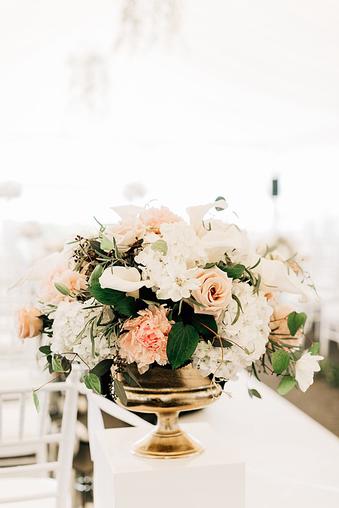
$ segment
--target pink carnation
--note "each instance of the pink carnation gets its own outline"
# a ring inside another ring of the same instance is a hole
[[[163,224],[168,223],[166,224],[180,222],[183,220],[181,218],[172,212],[166,207],[162,207],[160,208],[152,208],[146,209],[140,213],[139,217],[142,223],[149,229],[156,233],[160,233],[160,226]]]
[[[166,314],[166,309],[162,306],[159,307],[152,305],[147,309],[139,311],[139,317],[125,321],[123,329],[128,331],[120,337],[120,353],[121,357],[126,359],[128,363],[136,362],[140,373],[142,374],[148,370],[150,364],[156,362],[160,365],[164,365],[168,362],[166,350],[168,337],[172,325],[168,320]]]

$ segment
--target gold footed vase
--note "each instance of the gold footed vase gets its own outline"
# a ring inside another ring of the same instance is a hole
[[[129,376],[121,377],[128,402],[117,399],[119,404],[129,410],[144,413],[155,413],[157,417],[157,426],[155,430],[140,441],[135,444],[133,452],[140,456],[152,458],[177,458],[191,456],[202,452],[203,450],[200,444],[180,428],[178,418],[180,412],[200,409],[212,403],[220,397],[222,392],[221,387],[208,378],[202,376],[191,364],[176,370],[158,367],[152,368],[141,376],[133,365],[133,378]]]

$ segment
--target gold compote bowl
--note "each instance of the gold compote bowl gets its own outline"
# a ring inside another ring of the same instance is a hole
[[[212,403],[221,396],[222,388],[207,377],[203,377],[191,364],[176,370],[158,367],[154,367],[141,376],[138,372],[137,367],[133,368],[133,380],[131,376],[121,377],[125,390],[127,401],[116,400],[119,404],[129,410],[144,413],[155,413],[158,419],[156,430],[135,444],[133,452],[141,456],[153,458],[175,458],[191,456],[203,452],[202,446],[180,428],[178,418],[180,412],[200,409]]]

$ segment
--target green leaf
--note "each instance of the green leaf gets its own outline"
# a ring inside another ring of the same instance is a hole
[[[260,399],[262,398],[260,393],[255,389],[254,388],[250,388],[249,390],[248,388],[248,393],[251,398],[255,397]]]
[[[100,248],[106,252],[109,252],[114,249],[114,245],[112,241],[108,238],[102,234],[100,244]]]
[[[238,279],[242,277],[246,268],[244,265],[240,264],[231,265],[227,265],[223,263],[221,264],[219,263],[218,267],[223,271],[227,273],[228,277],[232,278],[233,279]]]
[[[234,299],[236,301],[237,305],[237,311],[235,316],[231,324],[231,325],[235,324],[238,320],[240,316],[240,312],[243,312],[242,306],[240,301],[238,297],[236,295],[232,294],[232,299]]]
[[[305,322],[306,322],[307,316],[304,312],[297,313],[295,310],[288,315],[288,319],[287,322],[289,330],[292,336],[295,336],[297,332],[300,328],[304,326]]]
[[[291,376],[284,376],[281,380],[278,386],[277,390],[280,395],[285,395],[291,391],[295,386],[296,384],[296,380]]]
[[[50,345],[44,345],[40,347],[39,346],[39,350],[42,354],[47,355],[51,354],[51,349]]]
[[[176,322],[173,326],[168,336],[167,351],[168,358],[170,363],[174,369],[178,368],[183,365],[186,361],[190,359],[196,348],[199,341],[199,332],[191,325],[185,324],[181,322]]]
[[[69,290],[64,284],[58,283],[56,282],[54,285],[57,290],[62,294],[65,296],[72,296]]]
[[[89,373],[84,375],[83,380],[87,388],[93,390],[96,394],[101,394],[101,383],[99,377],[95,374],[91,372]]]
[[[192,319],[192,324],[199,334],[208,339],[213,338],[218,332],[218,327],[214,317],[210,315],[204,314],[200,314],[196,313],[198,314],[193,314]]]
[[[166,255],[168,251],[168,246],[165,240],[161,239],[159,239],[151,245],[152,250],[157,251],[164,255]]]
[[[125,391],[124,386],[122,382],[116,379],[114,379],[114,393],[119,399],[121,403],[125,406],[127,406],[128,402],[127,396]]]
[[[32,392],[33,400],[37,413],[38,412],[40,411],[40,403],[39,398],[36,391],[35,390]]]
[[[105,359],[100,362],[93,368],[92,368],[90,372],[94,374],[99,377],[100,377],[107,373],[110,369],[113,363],[113,360],[109,359]]]
[[[283,350],[276,350],[272,355],[271,360],[273,369],[276,374],[280,374],[283,372],[288,368],[290,359],[288,352]]]
[[[99,264],[94,270],[91,275],[89,285],[90,283],[89,289],[92,296],[99,302],[105,305],[110,305],[114,307],[118,312],[124,316],[129,317],[136,313],[137,309],[136,300],[132,297],[128,296],[123,292],[107,288],[101,288],[99,281],[99,279],[103,272],[103,267]]]
[[[62,360],[61,357],[57,356],[53,356],[52,359],[52,365],[51,363],[52,371],[55,372],[65,372],[65,370],[62,364]]]
[[[313,355],[318,355],[320,352],[320,342],[314,342],[309,349],[309,352]]]
[[[226,209],[228,205],[227,204],[226,199],[222,196],[218,196],[215,200],[215,209],[218,211],[222,211]],[[219,202],[220,202],[220,204],[216,204]]]

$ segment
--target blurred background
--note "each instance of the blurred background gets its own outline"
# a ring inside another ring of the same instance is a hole
[[[339,4],[333,0],[256,0],[85,0],[2,0],[0,7],[0,208],[1,212],[0,307],[1,355],[24,350],[9,322],[21,297],[7,290],[35,260],[59,248],[77,231],[95,226],[94,216],[103,222],[116,219],[111,206],[131,203],[141,205],[154,200],[182,214],[187,206],[212,201],[221,194],[228,200],[230,216],[260,242],[280,241],[291,254],[297,251],[304,256],[321,298],[309,310],[308,337],[321,342],[321,350],[327,358],[323,371],[306,396],[291,395],[291,400],[339,436],[339,374],[337,346],[339,339],[339,197]]]

